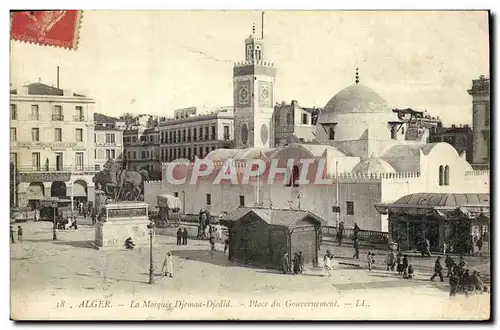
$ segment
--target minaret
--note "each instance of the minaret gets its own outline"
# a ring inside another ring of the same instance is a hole
[[[264,39],[256,35],[255,23],[252,28],[252,34],[245,39],[245,61],[235,64],[233,72],[234,112],[235,146],[239,149],[253,147],[270,148],[272,139],[272,117],[274,109],[274,87],[276,74],[276,70],[273,64],[268,62],[264,62]]]

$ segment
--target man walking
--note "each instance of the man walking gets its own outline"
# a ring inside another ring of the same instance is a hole
[[[21,226],[18,226],[18,241],[21,242],[22,242],[23,232],[23,230]]]
[[[431,257],[430,248],[430,241],[426,238],[424,238],[423,243],[422,253],[422,257],[427,256]]]
[[[482,253],[483,241],[482,236],[480,236],[476,243],[476,245],[478,249],[477,254],[478,256],[482,257]]]
[[[183,228],[182,237],[182,243],[183,245],[187,245],[188,236],[188,232],[186,228]]]
[[[181,245],[182,235],[183,234],[181,229],[180,227],[177,231],[176,236],[177,234],[177,245]]]
[[[434,273],[431,278],[430,280],[433,281],[436,276],[439,276],[441,282],[443,282],[444,281],[442,273],[442,267],[440,263],[441,257],[442,256],[438,256],[436,260],[434,269]]]
[[[353,258],[359,259],[359,243],[357,238],[355,238],[354,240],[354,244],[355,254],[354,252]]]
[[[282,270],[283,274],[287,274],[289,271],[289,266],[288,253],[285,253],[282,258]],[[226,251],[226,248],[225,249]]]
[[[11,243],[15,243],[14,236],[14,230],[13,226],[10,226],[10,233]]]
[[[344,227],[344,223],[340,221],[337,233],[337,237],[338,245],[341,246],[342,241],[343,237]]]

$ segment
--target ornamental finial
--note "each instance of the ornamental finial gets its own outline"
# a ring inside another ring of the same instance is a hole
[[[359,84],[359,69],[357,66],[356,70],[355,83],[358,84]]]

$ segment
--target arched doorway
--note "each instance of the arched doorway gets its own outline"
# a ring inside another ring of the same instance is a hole
[[[43,183],[41,182],[31,182],[27,190],[27,197],[28,203],[31,209],[39,208],[40,204],[40,200],[44,198],[45,188]]]
[[[65,182],[61,181],[54,181],[51,186],[51,197],[53,197],[66,198],[67,194],[66,190],[66,186]]]
[[[83,180],[76,180],[73,184],[72,188],[73,190],[72,194],[75,202],[76,201],[77,201],[85,203],[87,202],[87,194],[88,190],[87,187],[87,183]]]

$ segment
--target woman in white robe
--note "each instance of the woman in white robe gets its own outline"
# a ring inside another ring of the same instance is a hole
[[[162,270],[161,272],[165,274],[165,276],[173,277],[173,265],[172,256],[170,252],[166,255],[162,268]]]

